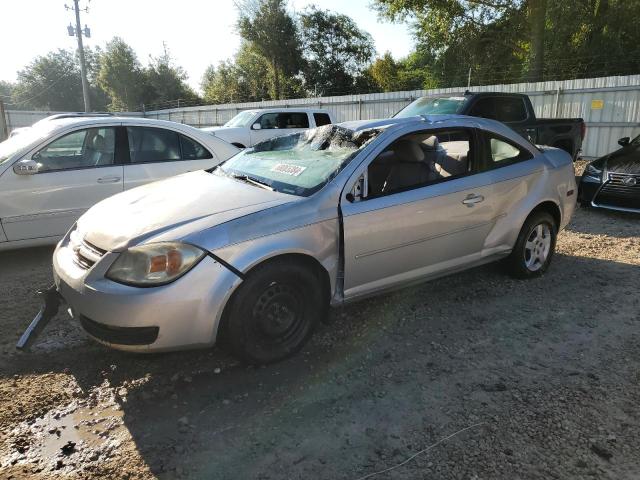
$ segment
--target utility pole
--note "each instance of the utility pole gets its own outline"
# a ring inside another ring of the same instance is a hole
[[[90,38],[90,29],[85,25],[85,30],[81,29],[80,16],[79,0],[73,0],[74,6],[70,7],[65,4],[65,8],[68,10],[73,10],[75,14],[76,25],[75,28],[70,24],[67,28],[70,36],[76,36],[77,40],[79,57],[80,61],[83,96],[85,112],[91,112],[91,107],[90,103],[89,88],[87,78],[86,65],[82,37],[83,33],[87,38]],[[88,14],[88,7],[85,7],[84,11]]]

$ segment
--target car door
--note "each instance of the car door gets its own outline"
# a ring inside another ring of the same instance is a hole
[[[195,140],[179,132],[165,128],[141,126],[125,126],[128,145],[129,161],[124,167],[124,189],[130,189],[154,181],[191,171],[200,170],[212,167],[216,162],[213,153]]]
[[[533,207],[527,204],[523,210],[523,205],[538,188],[537,182],[545,181],[541,173],[545,168],[543,159],[541,155],[534,155],[527,149],[512,140],[489,131],[479,130],[478,134],[482,144],[480,168],[485,174],[492,176],[492,196],[496,214],[505,219],[506,225],[512,225],[511,216],[515,215],[522,210],[528,211]],[[506,238],[496,238],[492,240],[497,244],[506,242]],[[507,235],[512,230],[505,230],[504,234]]]
[[[341,204],[343,218],[345,266],[344,279],[345,298],[355,297],[421,277],[472,263],[481,258],[486,238],[496,220],[496,216],[491,196],[492,186],[488,177],[478,171],[476,157],[480,148],[473,129],[422,130],[394,141],[368,165],[363,173],[366,196],[359,201],[353,194],[345,196]],[[399,143],[408,140],[419,143],[425,155],[421,159],[419,153],[410,159],[406,148],[399,148]],[[386,188],[394,177],[394,168],[405,176],[408,185],[399,184],[400,188]],[[408,169],[403,172],[399,165],[405,163]]]
[[[253,124],[251,128],[251,146],[262,141],[275,137],[301,131],[309,128],[309,120],[306,112],[293,112],[278,112],[266,113],[260,116],[254,124],[260,124],[260,129],[254,129]]]
[[[37,161],[37,171],[28,175],[19,175],[9,168],[0,178],[0,201],[3,205],[2,225],[8,241],[62,236],[85,211],[99,201],[123,190],[123,171],[120,152],[117,148],[117,126],[98,126],[81,129],[62,135],[24,158]]]

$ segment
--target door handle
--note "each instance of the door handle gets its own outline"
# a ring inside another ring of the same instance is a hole
[[[461,202],[464,204],[468,207],[472,207],[476,204],[481,202],[485,200],[484,196],[480,195],[472,194],[468,194],[467,197]]]
[[[120,181],[121,179],[121,177],[111,176],[113,177],[102,177],[97,179],[97,183],[103,184],[108,183],[115,183]]]

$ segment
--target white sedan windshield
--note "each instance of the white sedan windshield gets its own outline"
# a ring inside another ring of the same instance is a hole
[[[2,164],[14,155],[28,148],[33,143],[38,140],[45,138],[48,132],[44,129],[31,127],[26,129],[19,134],[11,137],[0,143],[0,165]]]
[[[254,183],[261,184],[279,192],[303,196],[309,196],[321,188],[343,168],[363,148],[381,133],[382,128],[355,131],[336,125],[328,125],[298,133],[270,139],[240,153],[223,164],[216,172]]]

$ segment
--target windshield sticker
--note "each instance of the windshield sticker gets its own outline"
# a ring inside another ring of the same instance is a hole
[[[278,164],[271,168],[271,171],[287,175],[294,176],[298,176],[307,168],[302,166],[287,164]]]

